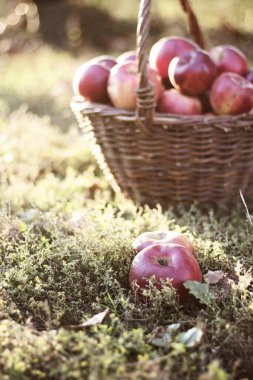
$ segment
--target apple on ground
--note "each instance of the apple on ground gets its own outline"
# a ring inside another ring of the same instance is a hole
[[[182,115],[198,115],[202,113],[202,105],[200,99],[197,97],[191,97],[187,95],[182,94],[182,93],[175,89],[170,89],[163,92],[163,93],[159,99],[157,107],[158,112],[165,113],[177,114]]]
[[[223,72],[233,72],[238,74],[242,76],[246,75],[248,71],[248,64],[247,59],[243,52],[237,48],[232,45],[222,45],[216,46],[211,49],[209,53],[212,58],[216,64],[217,68],[219,74]]]
[[[73,82],[73,86],[74,94],[83,96],[87,100],[91,102],[101,103],[105,103],[105,104],[109,102],[109,98],[107,90],[108,80],[110,72],[109,63],[103,62],[102,63],[91,60],[78,68],[74,75]]]
[[[129,61],[135,62],[137,57],[136,56],[136,52],[134,51],[128,51],[121,54],[121,55],[117,57],[117,63],[121,63]]]
[[[181,55],[189,51],[199,49],[198,45],[189,39],[183,37],[174,36],[170,37],[165,37],[161,39],[152,46],[149,57],[149,61],[150,67],[158,72],[167,86],[169,85],[168,80],[168,68],[170,63],[173,58]]]
[[[168,230],[163,231],[157,230],[159,231],[145,232],[141,234],[134,240],[132,245],[134,250],[138,253],[139,252],[143,249],[151,245],[159,243],[159,244],[168,243],[178,244],[183,246],[190,252],[195,255],[195,248],[191,240],[185,235],[177,231],[172,230],[174,231]]]
[[[212,108],[216,114],[223,115],[235,115],[248,112],[252,109],[253,105],[253,84],[244,78],[239,75],[235,73],[230,73],[226,72],[221,74],[214,82],[211,88],[210,93],[210,101]]]
[[[108,82],[108,92],[110,99],[112,103],[115,107],[120,108],[131,111],[136,109],[136,92],[139,86],[139,76],[137,68],[137,64],[135,62],[127,61],[116,65],[111,69]],[[163,90],[161,79],[158,73],[148,67],[147,70],[148,79],[151,86],[153,87],[154,91],[155,100],[157,101],[161,95]]]
[[[162,287],[161,280],[169,280],[171,284],[176,290],[180,301],[183,302],[187,297],[187,292],[184,286],[184,282],[189,280],[202,282],[202,274],[198,263],[195,257],[184,247],[177,244],[167,243],[165,244],[156,244],[148,246],[139,252],[135,257],[131,265],[129,275],[129,280],[131,287],[141,293],[148,285],[148,280],[154,277],[155,281],[154,285],[159,289]]]
[[[190,51],[178,57],[173,58],[169,66],[168,72],[169,78],[173,86],[178,89],[183,93],[189,95],[196,96],[202,94],[208,90],[213,82],[215,78],[217,73],[216,66],[214,62],[210,57],[206,51],[202,50],[197,50],[193,51]]]

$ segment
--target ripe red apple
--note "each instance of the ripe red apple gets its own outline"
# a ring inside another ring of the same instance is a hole
[[[176,290],[179,296],[180,301],[184,301],[187,295],[187,292],[184,286],[184,282],[189,280],[202,282],[202,274],[198,263],[195,257],[184,247],[177,244],[168,243],[166,244],[156,244],[146,247],[136,255],[132,263],[129,274],[129,282],[134,289],[136,285],[139,287],[139,291],[143,291],[148,286],[148,281],[153,275],[155,278],[155,286],[159,289],[161,289],[161,280],[170,280],[172,285]]]
[[[129,51],[122,53],[117,59],[117,63],[121,63],[129,61],[131,61],[135,62],[136,60],[136,52],[134,51]]]
[[[183,246],[190,252],[195,255],[195,248],[193,244],[189,238],[185,235],[177,231],[154,231],[150,232],[145,232],[141,234],[134,240],[132,245],[134,250],[138,253],[139,252],[143,249],[151,245],[159,243],[159,244],[168,243],[178,244]]]
[[[215,78],[217,73],[215,64],[208,54],[208,53],[202,50],[198,50],[194,51],[190,51],[178,57],[173,58],[169,66],[168,72],[169,74],[169,78],[174,87],[180,90],[184,94],[196,96],[202,94],[209,89]]]
[[[251,68],[248,72],[246,76],[246,78],[249,82],[253,83],[253,68]]]
[[[247,75],[248,69],[248,64],[247,59],[243,52],[237,48],[231,45],[220,45],[212,48],[209,53],[212,58],[216,64],[217,68],[219,74],[223,72],[233,72],[243,76]]]
[[[95,63],[99,64],[109,70],[114,66],[117,64],[116,57],[108,55],[104,55],[96,57],[89,61],[91,63]]]
[[[153,45],[150,52],[149,59],[150,67],[157,71],[164,81],[168,80],[168,68],[171,61],[174,57],[179,56],[189,51],[193,50],[197,50],[199,47],[192,41],[186,38],[174,36],[172,37],[166,37],[161,39]]]
[[[103,103],[107,103],[109,100],[107,89],[108,79],[111,70],[104,66],[108,64],[102,64],[90,61],[90,62],[84,64],[78,68],[74,75],[73,82],[73,86],[74,94],[83,96],[87,100],[92,102]]]
[[[241,113],[248,112],[252,109],[253,105],[253,85],[247,80],[239,75],[235,73],[222,73],[214,82],[211,88],[210,93],[210,102],[213,109],[216,114],[221,114],[236,115]]]
[[[178,90],[174,89],[170,89],[163,92],[163,93],[159,99],[157,107],[158,112],[185,115],[197,115],[202,113],[202,105],[200,100],[196,97],[191,97],[187,95],[181,94]]]
[[[137,72],[137,63],[129,61],[130,62],[126,62],[120,63],[113,67],[111,70],[108,82],[108,93],[111,100],[114,106],[118,108],[122,108],[128,110],[134,110],[136,107],[136,92],[138,88],[139,84],[139,76]],[[153,70],[148,66],[147,72],[150,85],[154,87],[155,100],[157,101],[161,95],[163,90],[160,76]]]

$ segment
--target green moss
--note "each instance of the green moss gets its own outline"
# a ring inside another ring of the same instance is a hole
[[[0,175],[1,179],[0,250],[0,378],[6,380],[70,380],[77,379],[100,380],[134,380],[155,379],[224,380],[250,379],[252,375],[253,341],[253,291],[251,279],[253,231],[241,204],[227,215],[209,210],[203,211],[195,204],[189,210],[182,209],[162,211],[159,207],[154,209],[136,207],[132,202],[112,193],[90,153],[85,142],[72,127],[64,133],[53,125],[51,117],[42,117],[31,112],[24,106],[15,111],[7,96],[0,104],[1,119],[0,124]],[[130,245],[135,237],[143,231],[167,228],[182,231],[194,241],[203,275],[209,270],[220,270],[237,278],[226,297],[222,296],[213,304],[205,307],[192,297],[185,305],[178,304],[174,291],[166,285],[158,292],[151,283],[146,298],[141,299],[129,288],[128,273],[134,254]],[[108,307],[109,313],[102,324],[77,331],[68,326],[81,324]],[[191,347],[179,339],[181,333],[196,327],[204,334],[199,343]],[[12,62],[3,80],[10,96],[15,86],[12,76],[22,59]],[[168,326],[179,323],[178,331],[162,345],[155,345],[154,341],[168,336]],[[78,224],[72,223],[71,216],[80,211],[82,216]],[[37,82],[19,90],[29,93],[37,87]],[[52,85],[59,80],[58,74],[55,79],[51,76],[49,80]],[[23,83],[27,81],[25,73],[19,80]],[[49,57],[60,58],[51,52]],[[58,108],[52,104],[55,115]],[[68,106],[66,98],[64,107]]]
[[[215,219],[213,215],[202,215],[198,209],[198,227],[191,225],[191,210],[177,217],[170,210],[166,216],[159,209],[153,210],[146,208],[140,211],[127,202],[119,207],[108,206],[86,209],[85,219],[79,227],[74,226],[66,219],[45,213],[36,214],[27,222],[4,215],[5,224],[21,225],[23,230],[19,236],[7,241],[5,232],[1,234],[1,268],[0,283],[3,290],[1,306],[2,328],[8,330],[8,350],[2,342],[3,359],[11,351],[11,359],[1,364],[3,372],[29,379],[81,378],[85,376],[92,379],[115,378],[156,378],[160,372],[173,379],[185,376],[191,379],[206,371],[209,362],[218,359],[235,380],[239,374],[248,376],[250,367],[247,359],[252,352],[253,321],[251,277],[247,271],[251,264],[252,236],[245,218],[238,219],[239,214],[234,213],[228,223],[227,218],[217,218],[215,230],[226,231],[217,237],[215,231],[206,231],[207,222]],[[239,284],[233,286],[228,297],[210,309],[203,306],[192,299],[185,305],[180,305],[176,302],[174,293],[167,287],[161,292],[151,287],[146,301],[137,298],[129,289],[128,272],[133,256],[131,243],[136,234],[161,224],[184,231],[195,239],[199,260],[204,273],[209,269],[227,272],[235,268],[241,273]],[[199,346],[192,349],[170,345],[160,349],[152,345],[152,336],[157,329],[180,322],[182,331],[195,326],[200,326],[204,333],[204,338]],[[80,332],[65,330],[64,326],[81,323],[108,307],[110,314],[105,324]],[[22,335],[22,348],[16,346],[17,334]],[[238,232],[236,241],[231,229],[234,223]],[[238,356],[237,367],[231,372],[232,365]],[[229,245],[229,234],[234,237]],[[47,353],[40,349],[41,343]]]

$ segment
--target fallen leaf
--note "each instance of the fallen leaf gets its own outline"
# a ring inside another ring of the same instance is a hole
[[[215,299],[215,297],[210,291],[208,284],[204,283],[201,283],[197,281],[187,281],[184,283],[184,287],[189,290],[189,291],[195,298],[199,300],[199,302],[208,306],[212,306],[211,305]]]
[[[224,278],[225,274],[222,270],[214,271],[209,270],[204,276],[204,278],[210,285],[219,283],[221,279],[222,280]]]
[[[78,325],[68,325],[64,326],[65,329],[74,330],[81,330],[86,328],[87,327],[91,327],[102,323],[105,318],[108,314],[109,313],[109,309],[107,309],[102,312],[95,315],[94,316],[83,323]]]
[[[150,341],[155,346],[162,348],[168,348],[172,345],[174,348],[182,347],[190,348],[194,347],[199,344],[201,340],[203,335],[203,331],[198,327],[194,327],[190,329],[185,332],[178,333],[180,326],[179,322],[174,324],[170,325],[164,330],[159,333],[155,338]]]
[[[216,271],[208,271],[204,278],[207,282],[209,285],[210,292],[212,293],[218,302],[222,301],[228,297],[230,290],[231,286],[236,280],[235,276],[229,275],[220,270]]]
[[[181,343],[182,343],[187,347],[189,348],[194,347],[199,344],[201,340],[203,335],[203,331],[199,328],[198,327],[194,327],[184,332],[179,334],[177,338],[177,340]]]
[[[158,347],[162,347],[163,348],[168,347],[171,342],[176,334],[180,326],[180,323],[173,323],[175,324],[168,325],[166,329],[159,333],[159,336],[154,337],[151,341],[152,344]]]

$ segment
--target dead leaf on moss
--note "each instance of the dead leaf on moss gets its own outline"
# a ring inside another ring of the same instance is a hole
[[[224,272],[220,270],[216,271],[210,271],[210,270],[204,275],[204,279],[211,285],[219,283],[223,278],[224,278],[225,274]]]
[[[214,285],[210,285],[210,290],[213,294],[215,297],[217,301],[222,301],[226,299],[229,295],[230,289],[233,283],[233,281],[227,277],[224,277],[223,279],[219,281],[219,283]]]
[[[109,309],[105,309],[104,311],[95,315],[83,323],[78,325],[68,325],[64,326],[65,329],[72,330],[81,330],[87,328],[85,327],[90,327],[101,324],[105,318],[108,314],[109,313]]]
[[[211,271],[209,270],[205,276],[204,274],[204,279],[209,285],[210,292],[214,295],[217,301],[222,301],[228,297],[231,286],[234,282],[227,274],[220,270],[216,271]]]

